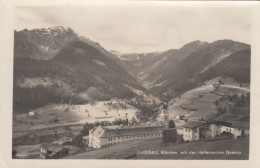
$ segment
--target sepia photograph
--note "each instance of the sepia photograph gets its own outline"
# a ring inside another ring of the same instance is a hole
[[[247,5],[212,5],[204,6],[180,5],[173,2],[118,2],[108,3],[94,2],[84,4],[45,6],[23,5],[14,7],[13,54],[12,147],[12,159],[95,159],[110,160],[114,159],[129,160],[249,160],[250,129],[250,100],[252,24],[251,6]]]

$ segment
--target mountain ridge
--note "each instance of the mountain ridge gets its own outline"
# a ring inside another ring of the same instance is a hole
[[[178,49],[170,49],[166,51],[147,53],[135,53],[123,54],[116,51],[108,51],[98,43],[77,34],[70,27],[66,28],[60,26],[44,29],[23,30],[18,32],[14,32],[15,39],[14,52],[14,83],[16,88],[25,85],[24,79],[38,81],[41,85],[41,81],[47,81],[52,84],[47,87],[56,88],[55,94],[67,94],[67,98],[72,97],[73,93],[77,96],[84,99],[93,99],[97,100],[110,99],[115,97],[120,98],[131,98],[137,94],[132,91],[135,89],[140,90],[147,95],[152,94],[166,101],[178,96],[187,91],[196,88],[206,81],[221,76],[225,76],[246,82],[250,82],[250,45],[230,40],[220,40],[210,43],[197,40],[189,43]],[[64,101],[63,97],[58,99],[60,102]],[[46,83],[42,83],[46,88]],[[74,102],[84,102],[80,100]],[[42,77],[42,80],[37,79]],[[20,95],[19,99],[23,98]]]

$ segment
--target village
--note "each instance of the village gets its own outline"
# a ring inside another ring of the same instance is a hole
[[[133,141],[148,141],[153,139],[160,140],[162,144],[171,144],[175,145],[177,144],[198,142],[202,140],[212,140],[237,139],[249,136],[249,116],[228,113],[224,113],[210,120],[198,119],[197,120],[188,118],[184,115],[177,115],[174,119],[170,119],[168,110],[168,106],[165,102],[161,107],[158,116],[154,122],[147,122],[145,123],[120,120],[116,123],[108,124],[100,123],[95,125],[91,124],[77,127],[77,131],[74,135],[66,134],[66,136],[62,136],[56,140],[49,143],[45,143],[37,145],[29,145],[30,150],[26,150],[26,148],[21,148],[17,147],[15,151],[13,150],[14,157],[20,159],[54,159],[66,157],[88,152],[107,148],[107,147],[122,143],[125,143]]]

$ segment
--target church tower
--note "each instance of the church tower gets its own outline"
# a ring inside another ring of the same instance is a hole
[[[161,114],[159,116],[158,121],[159,121],[163,122],[164,128],[169,128],[169,120],[168,105],[165,103],[164,103],[161,108]]]

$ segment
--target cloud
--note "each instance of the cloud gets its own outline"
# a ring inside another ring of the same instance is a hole
[[[89,37],[90,39],[98,42],[109,50],[118,50],[122,52],[142,52],[161,51],[173,48],[178,48],[185,44],[195,40],[199,40],[211,42],[221,39],[231,39],[247,43],[250,43],[251,22],[250,17],[250,8],[241,6],[233,7],[215,6],[217,7],[192,7],[188,6],[182,7],[174,5],[174,3],[162,4],[149,2],[151,3],[90,3],[86,5],[77,6],[27,7],[17,7],[15,23],[16,29],[20,30],[26,28],[30,29],[55,26],[60,25],[70,27],[79,34]]]

